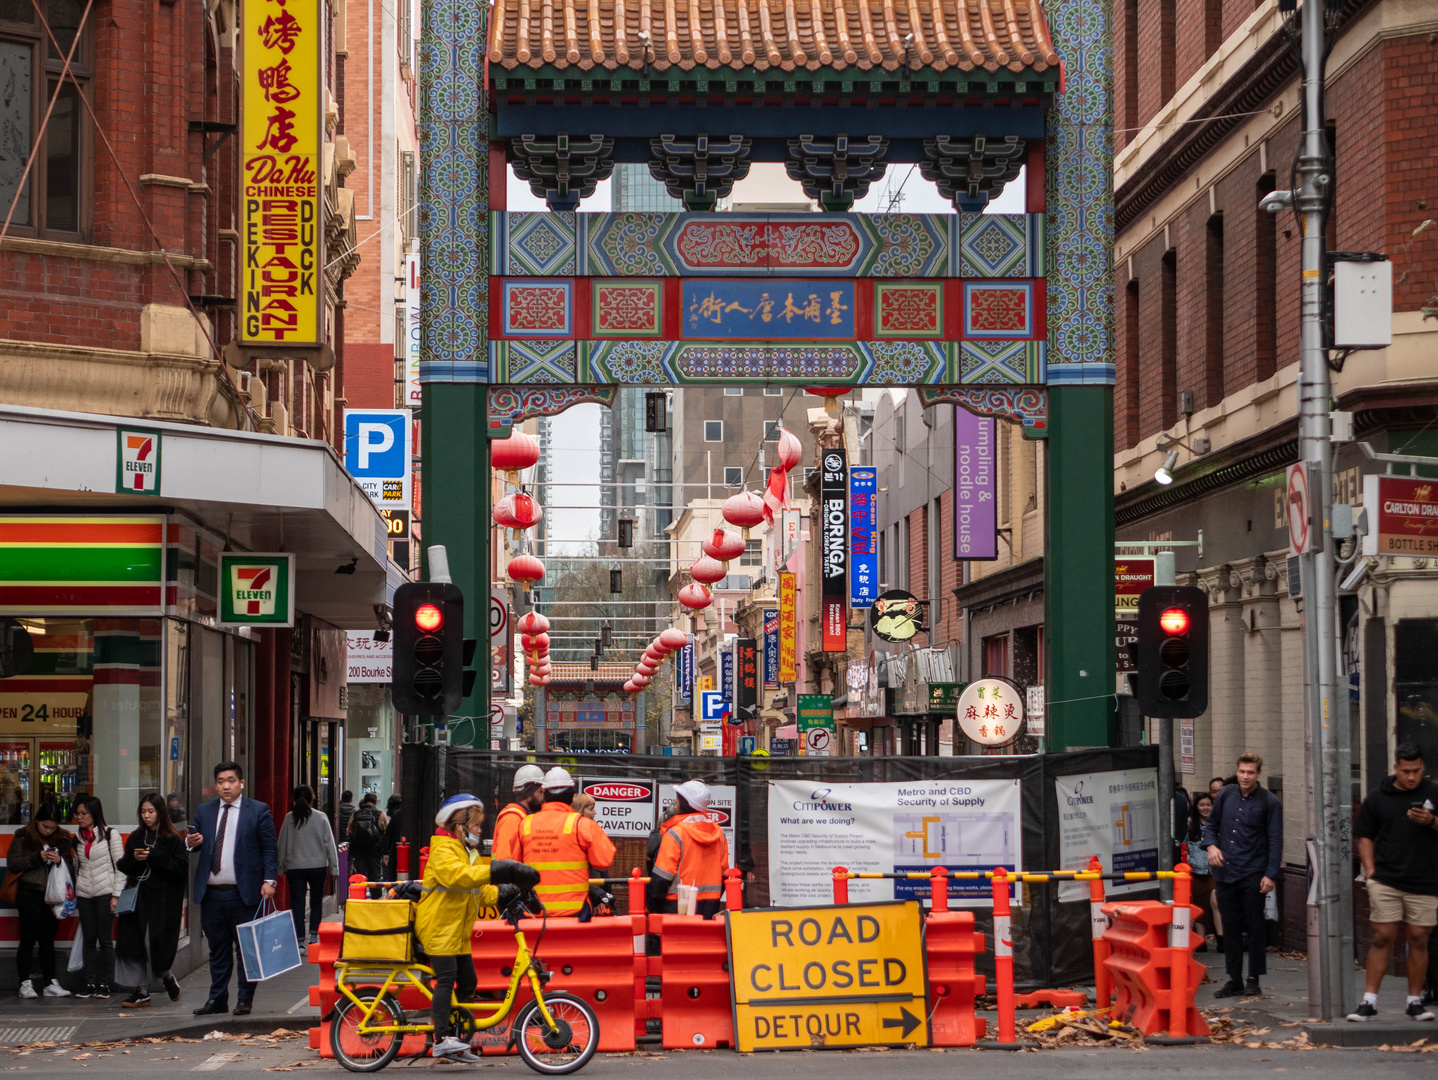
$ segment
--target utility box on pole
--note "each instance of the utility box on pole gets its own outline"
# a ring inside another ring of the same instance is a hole
[[[1391,344],[1393,296],[1392,289],[1392,264],[1385,259],[1354,261],[1334,259],[1333,264],[1333,347],[1340,349],[1368,349],[1385,347]]]

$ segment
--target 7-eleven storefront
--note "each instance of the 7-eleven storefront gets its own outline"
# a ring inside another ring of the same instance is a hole
[[[266,801],[281,819],[293,784],[309,782],[332,809],[344,785],[345,629],[372,631],[401,577],[386,557],[385,525],[324,443],[147,424],[157,438],[158,495],[147,498],[116,489],[113,494],[21,486],[0,482],[0,855],[42,802],[56,801],[67,820],[78,797],[100,797],[110,823],[126,832],[135,825],[140,796],[158,791],[180,830],[200,803],[214,797],[212,770],[217,761],[235,759],[247,769],[247,795]],[[37,438],[49,443],[53,468],[19,473],[32,485],[47,475],[84,484],[74,451],[110,449],[107,465],[114,478],[123,432],[104,418],[55,415],[18,421],[0,406],[0,458]],[[19,930],[13,910],[0,907],[0,988],[15,985],[12,955]],[[185,933],[179,964],[186,971],[203,962],[201,936]],[[275,485],[264,472],[266,456],[283,474]]]

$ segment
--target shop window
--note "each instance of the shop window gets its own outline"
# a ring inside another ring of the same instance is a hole
[[[1008,678],[1010,674],[1010,635],[1006,633],[982,638],[984,677],[999,677]]]
[[[1404,619],[1397,622],[1394,629],[1395,693],[1397,712],[1395,736],[1397,742],[1415,742],[1421,750],[1431,773],[1438,758],[1438,619]],[[1385,751],[1385,765],[1390,764],[1391,754]]]
[[[80,95],[89,92],[91,78],[90,41],[82,38],[69,67],[74,78],[59,82],[65,55],[79,30],[82,5],[74,0],[48,0],[44,14],[60,48],[51,43],[29,0],[0,0],[0,131],[4,134],[0,153],[0,200],[8,208],[19,191],[10,227],[35,235],[83,233],[88,226],[89,125]],[[44,143],[21,187],[27,163],[52,97],[56,100],[44,132]]]
[[[707,442],[723,442],[723,421],[717,421],[711,420],[704,422],[704,440]]]

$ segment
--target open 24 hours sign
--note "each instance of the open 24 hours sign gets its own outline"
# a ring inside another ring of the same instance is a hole
[[[930,1039],[922,916],[916,900],[803,908],[748,909],[728,912],[727,926],[736,1044],[740,1053],[759,1050],[841,1048],[868,1045],[928,1044]]]

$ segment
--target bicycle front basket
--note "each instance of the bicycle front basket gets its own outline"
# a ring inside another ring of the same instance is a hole
[[[345,961],[384,961],[406,964],[413,962],[413,929],[415,905],[407,900],[350,899],[344,908],[344,930],[341,959]]]

